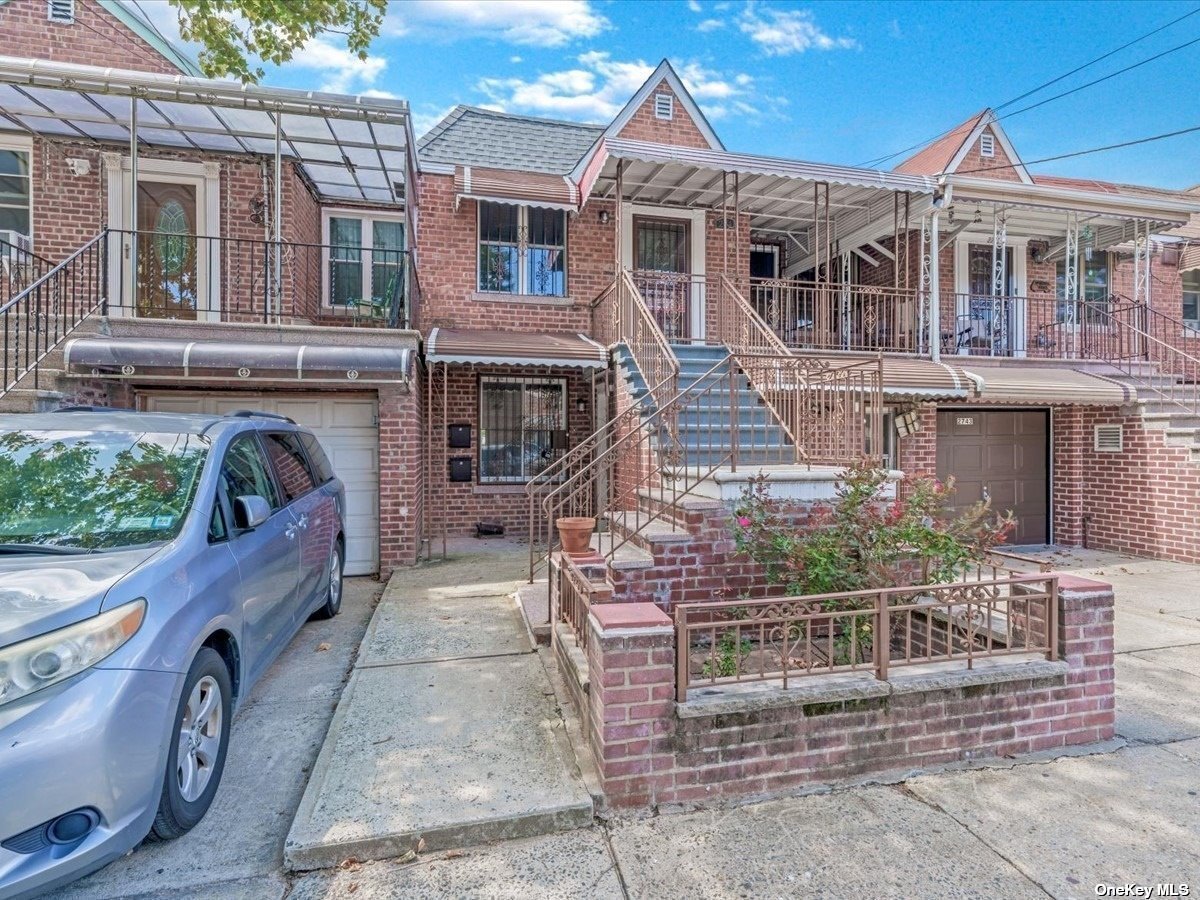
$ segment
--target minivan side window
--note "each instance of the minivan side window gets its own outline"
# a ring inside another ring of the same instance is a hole
[[[221,471],[222,486],[231,504],[239,496],[258,495],[267,500],[273,510],[281,508],[283,504],[267,464],[260,451],[257,441],[251,436],[237,438],[227,452]]]
[[[284,492],[286,501],[290,502],[303,496],[315,488],[316,483],[297,435],[293,433],[267,433],[264,437],[266,447]]]
[[[309,433],[300,433],[299,438],[307,452],[310,465],[318,484],[323,484],[333,479],[334,472],[326,454],[316,437]]]

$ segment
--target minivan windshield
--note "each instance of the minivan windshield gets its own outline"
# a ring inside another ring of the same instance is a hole
[[[7,552],[19,552],[28,545],[30,553],[104,550],[173,540],[183,526],[210,445],[202,436],[191,434],[63,430],[22,430],[0,433],[0,546]]]

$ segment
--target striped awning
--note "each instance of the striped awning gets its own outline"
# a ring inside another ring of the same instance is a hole
[[[426,341],[426,358],[428,362],[477,365],[484,364],[584,368],[589,369],[606,368],[608,364],[607,350],[601,345],[582,334],[506,332],[486,330],[466,330],[434,328]]]
[[[1013,365],[999,366],[975,366],[964,373],[977,382],[980,401],[984,402],[1053,405],[1057,404],[1115,406],[1136,401],[1137,394],[1132,387],[1104,376],[1066,367]]]
[[[883,391],[887,399],[933,400],[942,399],[965,399],[975,397],[975,381],[955,365],[911,357],[884,356],[882,361]],[[848,363],[873,361],[876,357],[850,353],[812,354],[826,356]]]
[[[467,166],[456,166],[454,177],[456,198],[536,206],[546,208],[577,210],[579,203],[579,194],[574,184],[565,176],[540,173],[518,172],[491,168]]]

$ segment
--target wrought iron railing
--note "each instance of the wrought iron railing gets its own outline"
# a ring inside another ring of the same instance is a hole
[[[677,701],[686,702],[690,688],[753,682],[780,682],[784,689],[796,678],[850,672],[870,673],[882,681],[895,668],[951,662],[972,668],[977,660],[1032,654],[1054,660],[1057,655],[1058,576],[1033,574],[983,580],[804,596],[775,596],[762,599],[682,603],[675,606]]]
[[[921,326],[925,319],[923,306],[927,301],[924,293],[915,289],[777,279],[754,279],[748,282],[746,297],[752,308],[787,347],[799,350],[879,351],[912,353],[921,352]]]
[[[0,306],[0,330],[3,336],[0,361],[0,396],[11,390],[32,372],[34,389],[39,387],[39,363],[86,319],[103,307],[106,301],[107,273],[106,261],[107,243],[103,232],[85,244],[60,263],[52,267]]]
[[[735,353],[769,354],[784,356],[789,354],[788,347],[726,275],[719,275],[714,326],[716,339]]]
[[[409,250],[371,249],[344,245],[223,237],[155,232],[110,230],[109,235],[110,287],[109,310],[123,315],[159,319],[258,322],[286,322],[400,328],[413,327],[419,300],[419,284]]]
[[[567,624],[573,632],[578,647],[586,652],[589,640],[588,618],[593,603],[610,601],[612,593],[611,588],[594,584],[576,562],[564,554],[559,565],[558,600],[558,620]]]
[[[615,293],[616,341],[626,345],[655,403],[663,403],[673,395],[677,389],[680,366],[669,344],[667,335],[655,313],[643,297],[640,288],[628,270],[622,270],[617,282]]]
[[[52,262],[28,249],[0,239],[0,308],[54,267]]]

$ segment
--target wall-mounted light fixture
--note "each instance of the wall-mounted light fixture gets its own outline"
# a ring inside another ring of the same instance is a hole
[[[915,409],[909,409],[896,416],[896,425],[897,433],[902,437],[912,436],[920,431],[920,424],[918,411]]]
[[[608,225],[610,221],[611,217],[609,211],[606,209],[601,209],[599,213],[599,221],[601,225]]]
[[[582,413],[586,412],[587,405],[586,400],[582,397],[578,397],[576,403],[576,408],[578,413]]]

